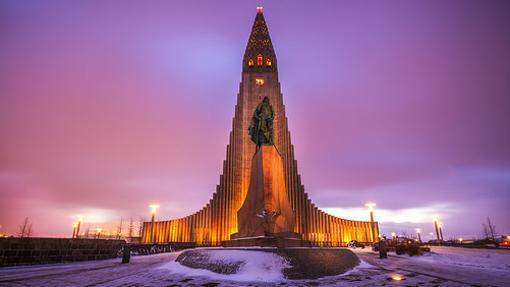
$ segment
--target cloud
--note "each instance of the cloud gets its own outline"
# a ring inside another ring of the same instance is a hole
[[[402,209],[376,209],[376,221],[383,223],[394,223],[398,224],[403,223],[427,223],[431,222],[434,215],[440,218],[446,219],[454,214],[452,213],[457,213],[452,205],[448,204],[436,204],[434,205]],[[329,207],[324,209],[324,211],[336,216],[343,218],[356,220],[369,221],[368,212],[366,208],[335,208]]]
[[[250,3],[201,3],[201,10],[192,2],[126,5],[121,11],[116,5],[100,2],[58,5],[34,3],[26,6],[3,0],[0,63],[0,225],[11,230],[28,214],[39,222],[36,231],[42,234],[68,234],[74,215],[81,213],[99,214],[93,221],[112,220],[121,216],[136,217],[147,214],[149,201],[157,201],[162,206],[158,216],[165,218],[181,217],[198,210],[208,201],[218,184],[238,93],[242,53],[255,14]],[[382,4],[376,9],[367,9],[366,4],[330,1],[329,5],[297,6],[289,10],[289,2],[279,1],[270,5],[265,13],[278,58],[280,81],[300,174],[309,196],[320,207],[347,210],[350,216],[368,216],[359,209],[366,201],[375,201],[387,227],[420,225],[429,211],[443,213],[449,232],[474,234],[486,216],[491,216],[501,230],[509,230],[508,209],[504,202],[510,190],[510,137],[508,131],[509,113],[510,42],[508,9],[482,9],[478,2],[466,2],[460,14],[456,4],[434,2],[402,6]]]

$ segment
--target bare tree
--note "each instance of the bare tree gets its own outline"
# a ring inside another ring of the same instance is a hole
[[[482,223],[483,229],[483,233],[484,239],[489,239],[489,231],[487,225],[484,223]]]
[[[128,230],[128,237],[131,238],[133,237],[134,228],[134,224],[133,219],[131,216],[129,223]]]
[[[483,227],[483,231],[486,239],[490,239],[493,241],[495,241],[497,236],[496,226],[494,225],[489,217],[487,217],[487,221],[486,225],[484,222]]]
[[[87,238],[89,238],[90,232],[90,225],[88,225],[85,231],[84,237]]]
[[[23,238],[24,236],[27,228],[28,222],[28,217],[26,217],[22,225],[19,226],[17,236]]]
[[[26,233],[26,237],[29,237],[27,238],[31,237],[32,233],[32,224],[31,222],[28,226]]]
[[[26,237],[30,237],[32,232],[32,225],[33,224],[29,223],[29,219],[30,218],[26,217],[22,225],[19,226],[18,233],[17,235],[21,238]]]
[[[117,229],[117,238],[120,240],[122,233],[123,218],[121,216],[120,221],[120,222]]]
[[[140,217],[139,219],[138,234],[139,237],[142,237],[143,233],[143,223],[145,222],[145,218],[144,217]]]

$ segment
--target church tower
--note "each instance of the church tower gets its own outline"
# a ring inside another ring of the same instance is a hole
[[[231,142],[227,148],[227,162],[229,157],[228,152],[229,148],[233,146],[234,172],[234,192],[236,199],[234,203],[234,218],[237,223],[235,214],[243,202],[249,187],[251,167],[251,161],[256,149],[255,145],[250,139],[248,130],[252,116],[258,104],[267,96],[274,110],[275,115],[274,122],[274,144],[284,160],[284,172],[289,194],[295,194],[301,185],[294,159],[290,137],[287,126],[287,121],[278,75],[276,54],[272,43],[262,9],[258,7],[257,12],[246,47],[242,64],[242,76],[233,123],[233,130],[231,134]],[[237,226],[233,226],[232,231],[237,231]],[[303,229],[298,226],[298,230]]]
[[[223,241],[230,239],[230,235],[238,231],[237,220],[237,212],[243,203],[249,188],[252,156],[255,154],[256,146],[250,139],[248,130],[254,111],[263,98],[267,96],[274,110],[274,143],[283,160],[284,177],[290,204],[295,215],[295,223],[294,232],[301,234],[303,239],[319,244],[343,245],[353,239],[363,242],[374,242],[378,233],[377,223],[345,220],[326,214],[313,204],[304,190],[294,157],[294,148],[292,144],[278,76],[278,63],[261,6],[257,7],[257,12],[242,61],[242,75],[228,144],[226,150],[226,159],[223,163],[223,174],[209,203],[193,215],[178,219],[156,222],[154,228],[153,238],[150,238],[151,221],[144,223],[143,242],[194,242],[198,245],[217,246]]]

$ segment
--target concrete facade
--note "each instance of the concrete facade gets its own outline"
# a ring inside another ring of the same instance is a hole
[[[223,172],[215,192],[209,202],[199,211],[184,218],[155,222],[153,238],[150,237],[151,222],[144,222],[143,243],[186,242],[194,242],[198,245],[207,246],[219,246],[223,240],[229,240],[231,235],[238,232],[237,213],[244,201],[249,187],[253,155],[257,148],[250,139],[248,129],[254,110],[264,97],[268,97],[275,113],[274,122],[274,143],[282,158],[285,183],[289,202],[295,217],[294,232],[300,234],[303,240],[307,240],[318,246],[345,246],[351,239],[363,242],[374,242],[379,235],[377,223],[342,219],[328,214],[316,207],[305,191],[298,171],[286,115],[278,76],[276,56],[262,11],[258,11],[252,29],[243,60],[242,74],[229,143],[226,149],[226,159],[223,163]]]

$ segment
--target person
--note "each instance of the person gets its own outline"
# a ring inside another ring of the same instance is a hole
[[[386,239],[384,236],[378,243],[379,253],[380,260],[381,259],[386,259],[387,257]]]

